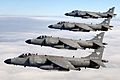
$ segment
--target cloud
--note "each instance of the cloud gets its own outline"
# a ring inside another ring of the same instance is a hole
[[[105,33],[104,42],[108,43],[108,44],[105,49],[104,53],[103,58],[109,60],[109,63],[105,64],[107,65],[107,68],[93,69],[85,69],[83,68],[80,72],[78,71],[63,72],[53,71],[45,71],[38,68],[28,67],[25,68],[22,66],[9,65],[4,63],[4,60],[8,58],[12,58],[17,56],[25,52],[37,53],[42,54],[55,55],[71,57],[71,56],[82,57],[89,55],[94,50],[88,50],[90,49],[84,50],[79,50],[75,51],[71,50],[61,50],[48,47],[42,47],[35,45],[26,44],[24,41],[27,39],[32,38],[36,38],[36,37],[44,34],[48,35],[57,36],[68,38],[77,39],[81,38],[82,39],[89,39],[93,38],[96,34],[101,32],[95,32],[85,33],[79,32],[73,33],[75,32],[64,31],[48,29],[44,26],[38,27],[40,26],[31,26],[26,24],[37,25],[41,25],[40,21],[44,22],[41,24],[46,25],[48,25],[50,22],[49,23],[43,20],[44,21],[37,19],[37,20],[29,18],[28,19],[24,18],[21,18],[19,21],[19,18],[11,18],[4,18],[0,20],[0,27],[1,25],[3,30],[0,30],[0,65],[0,79],[5,80],[10,80],[8,79],[15,80],[31,80],[35,79],[46,80],[76,80],[74,79],[79,80],[77,79],[84,80],[91,80],[89,79],[96,80],[111,80],[116,79],[114,80],[119,80],[120,78],[119,73],[120,75],[120,62],[119,60],[120,56],[119,52],[120,46],[119,40],[120,42],[120,33],[119,35],[120,30],[118,20],[114,20],[110,23],[114,24],[114,29]],[[21,23],[19,26],[19,27],[15,28],[16,27],[15,25],[19,23],[20,21]],[[6,29],[11,27],[8,26],[15,26],[10,29]],[[23,27],[19,28],[21,25]],[[7,23],[10,25],[4,25],[7,24]],[[11,23],[12,20],[12,25]],[[20,29],[22,30],[17,30]]]

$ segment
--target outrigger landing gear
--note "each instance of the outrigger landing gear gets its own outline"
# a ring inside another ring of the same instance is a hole
[[[81,71],[81,68],[78,68],[79,71]]]
[[[79,70],[80,71],[81,71],[80,67]]]
[[[80,71],[81,71],[81,70],[80,66],[79,68],[77,68],[74,70]]]

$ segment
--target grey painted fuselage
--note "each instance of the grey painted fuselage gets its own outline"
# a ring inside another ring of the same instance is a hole
[[[95,31],[109,31],[107,30],[112,28],[110,27],[114,27],[109,25],[110,23],[110,17],[109,19],[105,19],[102,23],[98,24],[89,24],[81,23],[67,22],[61,21],[63,22],[59,22],[56,24],[47,26],[50,28],[63,30],[76,31],[84,32]]]
[[[20,56],[15,58],[8,59],[4,62],[8,64],[20,65],[25,67],[27,66],[31,67],[35,67],[45,70],[56,70],[63,71],[76,70],[80,70],[81,67],[89,68],[93,68],[97,69],[101,66],[95,63],[90,61],[90,59],[85,58],[81,58],[67,57],[57,56],[43,55],[33,55],[33,54],[29,56],[22,56],[24,57]],[[50,59],[54,58],[53,59],[55,58],[57,62],[57,60],[58,58],[58,62],[61,62],[61,64],[61,65],[54,63],[48,59],[52,58]],[[62,63],[65,63],[63,62],[66,61],[68,61],[70,64],[71,66],[72,64],[73,68],[69,67],[69,66],[68,64],[68,67],[67,67],[61,67],[65,65],[66,66],[66,64],[63,64]],[[65,60],[64,61],[63,61],[61,59]]]
[[[42,55],[27,53],[29,54],[23,54],[19,56],[14,58],[6,59],[4,62],[8,64],[20,65],[25,67],[27,66],[31,67],[35,67],[45,70],[54,70],[63,71],[78,70],[82,70],[79,68],[83,67],[88,68],[93,68],[98,69],[100,66],[105,67],[107,67],[103,64],[109,61],[105,60],[102,59],[104,48],[105,47],[101,47],[99,48],[94,50],[94,52],[91,52],[93,53],[85,57],[77,58],[75,56],[71,57],[56,56],[48,55]]]
[[[70,49],[68,50],[72,49],[70,50],[84,49],[89,48],[93,49],[97,49],[99,47],[104,46],[104,43],[102,42],[104,34],[105,33],[101,33],[99,34],[94,38],[90,40],[76,40],[64,38],[57,37],[47,36],[40,36],[35,39],[29,39],[25,41],[26,43],[31,44],[45,46],[47,46],[59,49]]]
[[[101,18],[111,18],[117,14],[114,14],[114,11],[115,7],[110,8],[107,12],[100,13],[102,12],[98,12],[84,11],[74,10],[74,11],[67,13],[64,14],[67,16],[71,16],[76,17],[87,18],[85,19],[90,18],[96,18],[94,19]]]

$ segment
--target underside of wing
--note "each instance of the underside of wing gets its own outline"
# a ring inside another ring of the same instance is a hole
[[[79,44],[77,42],[70,39],[62,39],[61,37],[60,42],[63,42],[61,43],[65,44],[73,48],[81,48]]]
[[[101,17],[99,15],[93,12],[87,12],[87,14],[93,17]]]
[[[70,62],[66,60],[62,57],[48,57],[48,60],[54,64],[64,69],[69,69],[67,70],[71,69],[75,69],[75,68]]]
[[[85,30],[89,30],[92,31],[93,29],[88,26],[89,25],[83,24],[76,24],[77,27]]]
[[[90,60],[92,61],[103,67],[106,67],[102,61],[98,60]]]

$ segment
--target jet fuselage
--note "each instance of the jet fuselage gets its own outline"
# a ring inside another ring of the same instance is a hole
[[[72,23],[68,22],[59,22],[56,24],[47,26],[50,28],[58,29],[63,30],[76,31],[86,32],[93,31],[108,31],[108,29],[112,29],[110,28],[112,27],[107,24],[88,24],[82,23],[78,23],[70,22]]]
[[[47,46],[60,49],[69,49],[73,50],[82,49],[90,48],[97,49],[99,46],[95,44],[90,40],[85,41],[83,40],[75,40],[63,38],[55,37],[49,37],[51,36],[43,37],[43,39],[40,35],[40,37],[35,38],[37,39],[32,39],[26,40],[26,43],[31,44],[45,46]]]
[[[49,61],[49,58],[53,59],[56,58],[54,59],[64,58],[64,60],[68,60],[66,61],[71,62],[69,63],[75,67],[75,70],[80,70],[81,67],[89,68],[93,68],[98,69],[100,66],[97,64],[90,61],[89,59],[83,58],[68,57],[58,56],[44,55],[37,55],[33,54],[29,55],[25,54],[26,55],[23,54],[15,58],[8,59],[4,61],[5,63],[10,64],[18,65],[26,67],[26,66],[35,67],[45,70],[54,70],[65,71],[69,71],[70,70],[68,66],[68,69],[63,69],[65,68],[60,67],[57,65],[53,63],[51,62],[53,61]],[[62,61],[61,62],[62,64]]]

